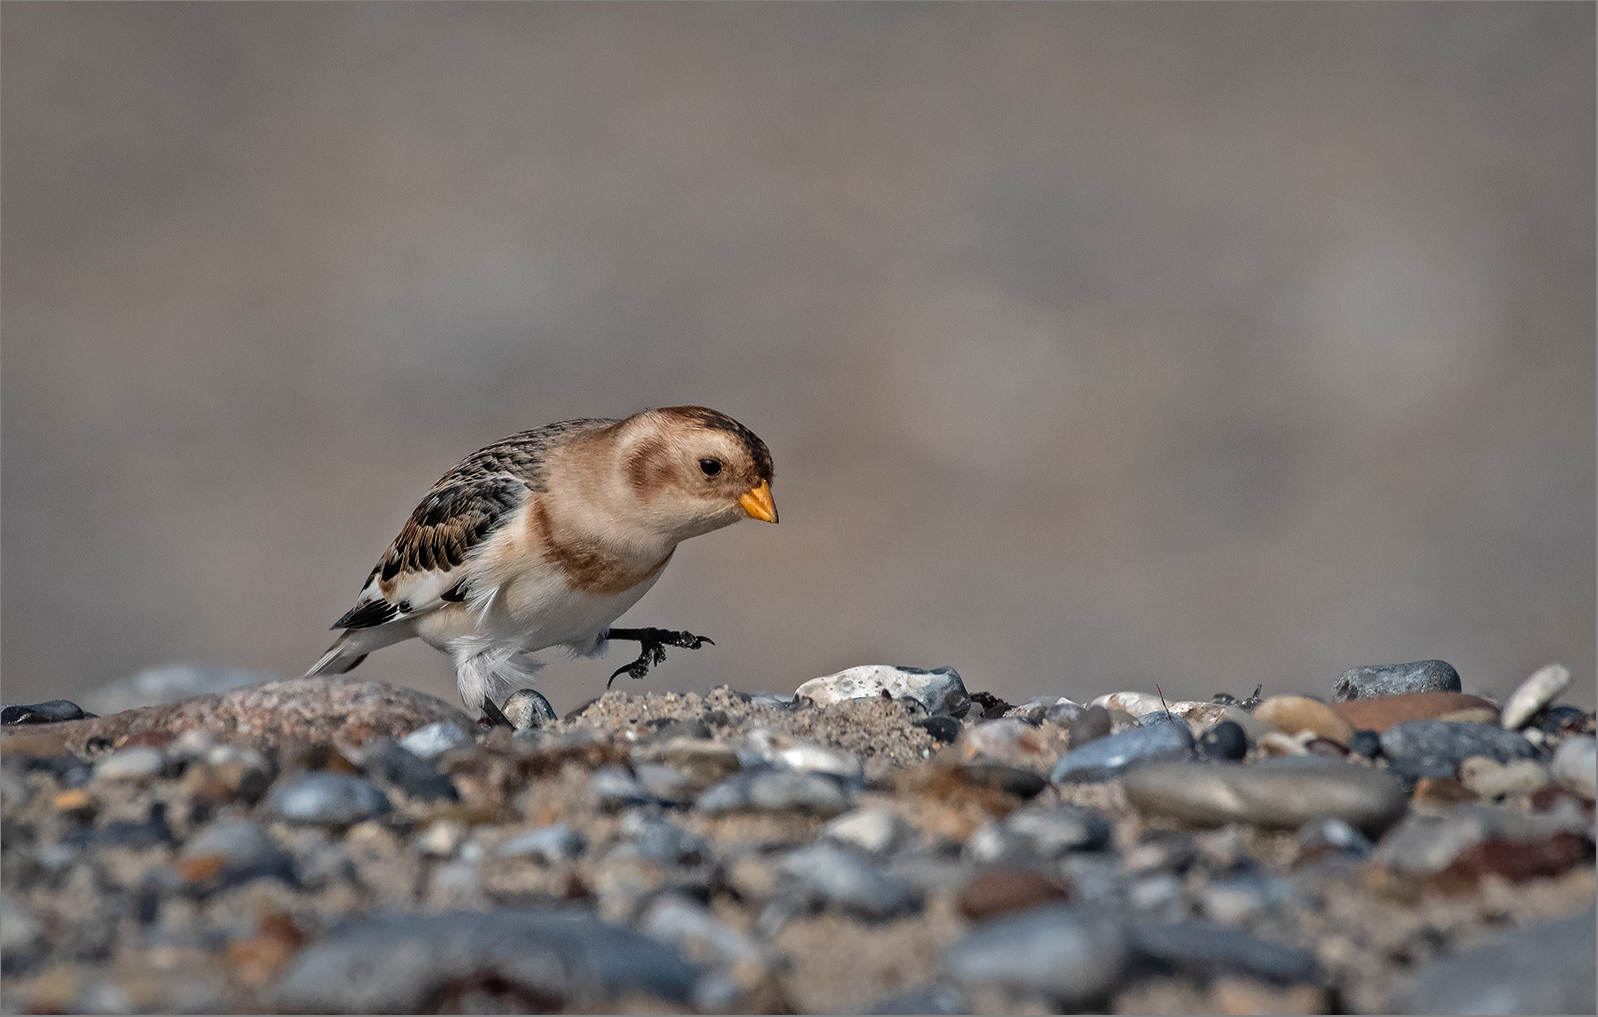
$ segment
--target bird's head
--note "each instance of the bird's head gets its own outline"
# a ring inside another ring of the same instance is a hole
[[[621,423],[620,450],[627,484],[655,522],[680,539],[706,533],[747,517],[774,523],[779,519],[771,491],[773,463],[766,445],[748,428],[725,414],[704,407],[684,406],[643,411]]]

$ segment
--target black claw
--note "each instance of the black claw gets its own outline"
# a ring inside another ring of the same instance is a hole
[[[607,681],[608,690],[615,679],[625,672],[635,679],[643,679],[651,666],[662,664],[666,660],[665,647],[669,646],[692,649],[698,649],[705,645],[715,645],[713,640],[684,631],[665,630],[654,628],[636,629],[612,629],[607,634],[608,639],[637,640],[642,648],[639,657],[629,664],[616,670]]]

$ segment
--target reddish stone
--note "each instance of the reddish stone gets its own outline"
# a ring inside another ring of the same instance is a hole
[[[1485,875],[1496,875],[1517,883],[1538,877],[1555,876],[1584,861],[1587,855],[1586,840],[1576,833],[1560,832],[1544,840],[1526,841],[1488,840],[1473,846],[1460,854],[1449,866],[1432,879],[1438,886],[1445,889],[1472,889]]]
[[[27,738],[55,738],[69,750],[80,752],[92,741],[105,741],[116,747],[137,736],[174,738],[193,729],[206,729],[217,741],[250,746],[268,752],[293,743],[335,743],[360,744],[373,737],[397,739],[429,723],[444,721],[472,730],[471,718],[438,698],[398,686],[337,676],[282,680],[223,693],[198,696],[163,705],[130,710],[105,717],[36,725]]]
[[[959,895],[957,905],[962,914],[970,920],[980,920],[1000,914],[1052,901],[1065,900],[1070,896],[1068,887],[1057,881],[1030,871],[1007,868],[991,868],[975,876]]]
[[[1451,692],[1425,692],[1386,696],[1326,704],[1354,728],[1383,732],[1393,725],[1412,720],[1433,719],[1462,710],[1483,707],[1497,709],[1491,701],[1473,695]]]

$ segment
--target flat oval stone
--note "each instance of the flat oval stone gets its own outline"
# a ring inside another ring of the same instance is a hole
[[[1571,684],[1572,678],[1570,671],[1561,664],[1553,663],[1539,669],[1522,682],[1504,705],[1501,724],[1505,729],[1515,730],[1525,726],[1543,709],[1549,705]]]
[[[885,691],[894,698],[909,698],[920,702],[930,714],[962,715],[970,704],[970,697],[958,672],[948,666],[930,670],[890,665],[861,665],[832,675],[816,678],[801,684],[795,692],[796,697],[807,697],[822,706],[855,699],[879,696]]]
[[[1367,831],[1381,831],[1403,815],[1409,799],[1398,782],[1379,770],[1310,756],[1269,759],[1251,767],[1233,763],[1161,763],[1141,767],[1127,775],[1124,787],[1128,800],[1141,811],[1176,818],[1199,826],[1217,826],[1232,822],[1245,822],[1268,828],[1296,829],[1315,817],[1332,817]]]
[[[1101,738],[1069,752],[1059,760],[1049,778],[1056,783],[1078,783],[1104,781],[1119,776],[1131,767],[1156,761],[1189,757],[1193,750],[1194,742],[1190,731],[1184,723],[1160,723],[1147,727],[1134,728]]]
[[[291,783],[278,785],[269,793],[263,807],[269,815],[291,822],[336,825],[350,825],[391,811],[391,803],[385,794],[367,779],[346,774],[318,772],[309,774]]]
[[[1358,666],[1345,671],[1335,680],[1333,690],[1335,701],[1343,701],[1419,692],[1460,692],[1462,687],[1459,675],[1452,665],[1440,660],[1424,660],[1403,664]]]
[[[1424,692],[1334,703],[1329,707],[1356,729],[1383,732],[1393,725],[1414,720],[1436,719],[1447,714],[1474,708],[1496,709],[1495,704],[1483,698],[1462,693],[1446,692]]]
[[[1303,696],[1277,696],[1266,699],[1254,710],[1254,717],[1272,724],[1286,734],[1293,735],[1305,730],[1311,730],[1318,736],[1346,745],[1354,730],[1348,721],[1324,704]]]
[[[1419,759],[1445,760],[1455,765],[1472,756],[1487,756],[1502,762],[1523,758],[1534,758],[1539,754],[1537,748],[1519,734],[1490,724],[1449,722],[1438,720],[1418,720],[1395,725],[1381,735],[1382,750],[1390,760]]]
[[[801,772],[768,771],[738,774],[707,790],[697,801],[698,810],[710,815],[740,812],[793,812],[829,818],[842,814],[854,806],[852,797],[834,781],[822,776]]]
[[[920,910],[922,896],[905,882],[890,875],[880,868],[835,845],[823,842],[792,851],[778,864],[779,871],[793,881],[802,892],[824,907],[867,920],[878,921]]]
[[[1138,927],[1132,930],[1132,942],[1137,951],[1155,960],[1210,978],[1217,972],[1233,972],[1281,983],[1305,982],[1313,978],[1318,968],[1315,955],[1306,950],[1273,943],[1243,932],[1208,922],[1189,920],[1167,924]]]
[[[1063,1005],[1086,1002],[1102,995],[1117,983],[1127,959],[1125,934],[1119,926],[1098,915],[1066,905],[1043,905],[983,923],[944,950],[945,967],[956,981],[966,985],[997,984],[1012,990],[1041,994]]]

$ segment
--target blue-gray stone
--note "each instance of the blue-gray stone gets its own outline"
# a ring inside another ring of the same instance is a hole
[[[567,823],[559,823],[536,828],[514,837],[502,844],[497,852],[500,857],[526,857],[544,866],[575,858],[586,849],[587,839],[582,833],[571,829]]]
[[[1566,1014],[1592,1013],[1598,990],[1598,915],[1591,908],[1566,920],[1521,929],[1494,942],[1455,955],[1434,960],[1420,971],[1406,998],[1394,1012],[1421,1014]]]
[[[707,841],[702,837],[684,829],[664,818],[633,811],[622,816],[620,826],[622,834],[632,839],[640,854],[671,866],[691,866],[711,859],[711,850]]]
[[[613,765],[600,766],[595,772],[592,781],[592,788],[595,798],[603,809],[616,810],[642,805],[656,804],[659,800],[624,768]]]
[[[797,893],[817,909],[835,910],[848,915],[868,920],[882,920],[919,911],[922,897],[914,888],[843,848],[826,842],[795,850],[785,857],[778,869],[791,880]]]
[[[1205,921],[1189,920],[1165,924],[1136,927],[1130,930],[1131,943],[1137,952],[1156,962],[1205,977],[1221,973],[1231,973],[1255,977],[1278,983],[1296,983],[1309,981],[1316,975],[1317,963],[1314,954],[1307,950],[1276,944],[1243,932]]]
[[[1074,1006],[1102,999],[1118,983],[1128,955],[1123,928],[1099,913],[1067,905],[1043,905],[983,923],[944,949],[944,966],[957,983],[967,986],[995,984],[1012,991],[1041,995],[1063,1006]]]
[[[520,910],[431,914],[393,914],[352,919],[334,928],[328,937],[302,951],[276,987],[275,1005],[282,1010],[315,1013],[385,1013],[462,1012],[443,1008],[462,1002],[441,997],[452,986],[488,982],[502,984],[515,1001],[543,1012],[599,1005],[624,993],[641,993],[677,1002],[689,1001],[699,973],[674,950],[646,936],[582,913]]]
[[[331,825],[349,825],[390,812],[392,807],[386,795],[367,779],[353,775],[316,772],[274,787],[263,804],[264,811],[272,817],[291,822]]]
[[[1455,766],[1464,759],[1474,756],[1487,756],[1501,762],[1524,758],[1536,758],[1539,754],[1537,748],[1521,735],[1492,724],[1435,720],[1417,720],[1397,724],[1382,733],[1380,740],[1383,752],[1397,768],[1402,761],[1444,760]]]
[[[1056,783],[1078,783],[1103,781],[1115,778],[1137,764],[1160,760],[1184,759],[1192,755],[1194,743],[1190,730],[1185,723],[1161,723],[1131,729],[1093,741],[1064,755],[1052,770],[1051,779]]]
[[[362,755],[363,769],[372,776],[392,784],[419,801],[459,800],[458,792],[448,777],[437,771],[430,761],[386,739],[379,739],[364,745]]]
[[[741,772],[708,789],[698,800],[697,809],[710,815],[739,812],[794,812],[829,818],[839,815],[853,807],[853,796],[836,782],[825,777],[797,771]]]
[[[1349,700],[1419,692],[1460,692],[1462,688],[1460,677],[1454,667],[1443,660],[1425,660],[1402,664],[1357,666],[1344,672],[1334,681],[1333,700],[1340,702]]]

